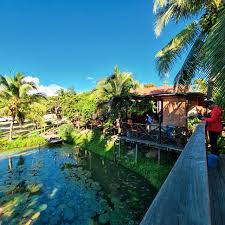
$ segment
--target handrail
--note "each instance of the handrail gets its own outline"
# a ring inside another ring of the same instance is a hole
[[[170,173],[144,217],[140,225],[211,225],[210,203],[209,194],[208,179],[207,162],[205,140],[205,124],[203,123],[198,125],[194,133],[189,140],[184,149]]]
[[[173,126],[173,130],[169,129],[168,131],[169,125],[157,124],[152,123],[148,130],[146,124],[137,123],[133,123],[121,122],[120,125],[121,131],[120,135],[123,136],[131,137],[139,139],[147,140],[162,144],[176,145],[183,148],[185,146],[186,142],[186,129],[183,127],[179,127]]]

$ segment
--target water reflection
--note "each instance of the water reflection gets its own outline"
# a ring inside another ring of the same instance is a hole
[[[11,172],[13,167],[12,164],[12,157],[10,155],[8,158],[8,172]]]
[[[6,157],[0,155],[0,221],[2,225],[7,224],[27,224],[72,224],[87,225],[110,224],[114,225],[139,224],[141,219],[154,196],[156,192],[144,180],[133,173],[103,158],[84,150],[78,149],[73,149],[69,146],[30,151],[21,154],[17,153]]]

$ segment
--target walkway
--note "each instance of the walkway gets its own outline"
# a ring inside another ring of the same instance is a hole
[[[168,176],[144,217],[140,225],[215,225],[211,223],[210,202],[208,182],[208,178],[207,161],[205,141],[205,126],[203,124],[197,126],[195,133],[191,137],[181,154],[175,165]]]
[[[210,197],[211,209],[212,225],[225,225],[225,155],[221,155],[219,164],[218,168],[214,169],[209,169],[208,173],[209,175],[209,183]]]

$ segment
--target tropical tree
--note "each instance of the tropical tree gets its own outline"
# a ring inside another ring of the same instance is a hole
[[[43,127],[45,131],[45,124],[44,115],[46,115],[47,111],[47,107],[44,101],[40,101],[42,102],[33,102],[33,103],[29,105],[29,110],[27,116],[30,120],[32,120],[35,125],[35,129],[41,128],[41,133]]]
[[[24,78],[25,78],[24,74],[20,73],[15,73],[17,74],[13,77],[0,75],[0,95],[1,113],[5,115],[11,116],[11,122],[9,136],[10,141],[12,138],[13,128],[15,119],[16,119],[22,122],[25,118],[26,113],[29,105],[33,102],[38,101],[43,95],[39,93],[34,94],[32,91],[36,90],[36,85],[32,82],[26,82]]]
[[[138,87],[138,82],[134,80],[132,74],[128,72],[120,72],[118,67],[116,66],[114,70],[114,73],[106,79],[103,80],[98,83],[96,89],[101,95],[103,100],[99,102],[99,107],[104,107],[108,104],[108,112],[110,115],[114,115],[119,113],[124,107],[127,108],[127,104],[130,104],[127,100],[128,97],[132,95],[130,92],[131,89],[134,89]]]
[[[187,0],[154,0],[154,12],[156,16],[155,32],[158,37],[161,33],[162,29],[171,21],[178,23],[184,21],[193,21],[180,32],[161,50],[156,54],[157,68],[161,77],[162,77],[169,72],[175,63],[185,54],[187,55],[185,60],[174,80],[175,88],[180,91],[187,91],[195,76],[203,77],[210,81],[214,81],[214,92],[218,92],[223,93],[223,99],[225,96],[224,92],[225,84],[224,80],[225,68],[224,64],[225,54],[224,50],[225,48],[225,8],[222,0],[201,0],[197,1]]]

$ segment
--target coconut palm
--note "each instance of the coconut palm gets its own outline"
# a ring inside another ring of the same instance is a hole
[[[222,92],[225,87],[224,77],[225,72],[225,68],[224,64],[225,60],[225,8],[222,0],[201,0],[197,1],[187,0],[155,0],[154,5],[154,11],[156,15],[155,34],[159,36],[163,28],[171,21],[178,23],[182,21],[189,21],[194,18],[198,18],[193,21],[188,25],[179,33],[161,50],[156,54],[157,68],[161,77],[162,77],[169,72],[175,63],[187,52],[187,56],[174,81],[175,87],[180,91],[187,91],[194,77],[198,76],[203,77],[214,82],[215,92]]]
[[[108,113],[111,113],[112,111],[116,112],[116,113],[120,111],[122,107],[126,108],[127,102],[128,104],[127,97],[131,96],[130,91],[131,89],[135,89],[139,85],[137,81],[134,80],[131,73],[127,72],[120,72],[119,68],[116,66],[114,70],[114,73],[106,79],[103,80],[98,83],[96,88],[100,93],[101,94],[103,99],[98,105],[100,107],[104,107],[107,103],[108,107]]]
[[[127,95],[131,89],[135,88],[139,85],[138,84],[133,78],[131,73],[129,72],[120,72],[120,71],[117,65],[114,70],[114,73],[106,79],[102,81],[101,81],[97,84],[97,88],[102,94],[104,96],[108,98],[112,98],[113,97]]]
[[[35,84],[31,82],[27,82],[24,80],[25,76],[21,73],[15,73],[17,74],[13,77],[4,76],[0,75],[0,86],[1,112],[4,114],[10,115],[12,119],[10,127],[9,138],[11,141],[13,130],[14,122],[16,118],[20,121],[24,120],[26,111],[30,103],[37,101],[40,97],[44,96],[39,93],[35,94],[32,94],[32,91],[37,89],[36,88]]]

